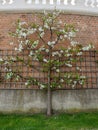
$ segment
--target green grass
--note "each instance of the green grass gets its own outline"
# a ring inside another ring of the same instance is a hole
[[[28,115],[0,115],[0,130],[98,130],[98,112],[94,113],[81,113],[69,114],[65,114],[65,113],[57,115],[53,115],[52,117],[48,117],[42,114]]]

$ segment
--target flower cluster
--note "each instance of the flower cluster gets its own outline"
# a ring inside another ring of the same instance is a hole
[[[68,72],[70,73],[66,73],[64,76],[65,79],[67,84],[73,88],[74,90],[75,86],[76,86],[80,84],[80,85],[84,85],[86,78],[86,77],[81,75],[78,73],[74,73]]]

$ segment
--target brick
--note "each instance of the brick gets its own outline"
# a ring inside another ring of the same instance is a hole
[[[79,32],[77,34],[76,40],[83,44],[87,44],[91,42],[95,45],[96,49],[98,49],[98,44],[97,46],[98,42],[98,17],[94,16],[90,16],[76,15],[62,14],[61,16],[60,14],[60,19],[64,22],[74,24],[77,29],[79,29]],[[17,14],[10,13],[12,14],[1,13],[0,16],[0,49],[4,49],[8,48],[7,49],[11,48],[8,43],[11,41],[11,37],[8,36],[9,31],[13,30],[15,26],[15,22],[19,19],[22,19],[20,20],[30,22],[35,21],[40,22],[39,18],[36,16],[41,14],[35,14],[27,13],[29,14],[21,13],[15,13]]]

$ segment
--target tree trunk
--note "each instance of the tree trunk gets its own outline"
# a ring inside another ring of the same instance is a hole
[[[51,70],[49,70],[48,75],[48,83],[47,96],[47,116],[51,116],[52,114],[52,100],[51,89],[50,84],[51,86],[51,80],[50,73],[51,75]]]
[[[47,95],[47,116],[51,116],[52,114],[52,99],[51,95],[52,97],[51,92],[51,66],[50,64],[48,71],[48,82]],[[49,47],[49,61],[51,61],[51,57],[52,49],[53,48]]]

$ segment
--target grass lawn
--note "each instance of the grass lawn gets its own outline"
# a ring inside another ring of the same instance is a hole
[[[81,113],[69,114],[65,114],[65,113],[57,115],[53,115],[52,117],[48,117],[42,114],[28,115],[2,115],[1,113],[0,118],[0,130],[98,130],[98,112],[94,113]]]

